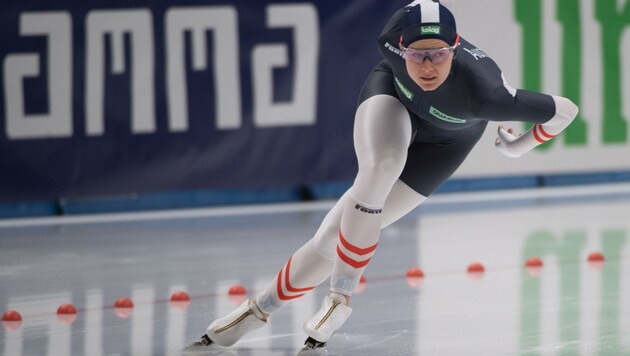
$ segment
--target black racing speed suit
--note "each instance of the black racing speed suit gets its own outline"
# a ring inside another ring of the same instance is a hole
[[[481,137],[489,121],[519,121],[544,124],[556,114],[554,99],[550,95],[523,90],[515,90],[507,85],[497,64],[485,53],[462,37],[453,60],[450,74],[444,83],[433,91],[423,91],[407,73],[405,61],[399,48],[402,18],[408,9],[404,8],[395,13],[385,27],[378,41],[379,49],[385,59],[371,71],[360,93],[359,104],[373,96],[385,94],[396,97],[408,110],[412,122],[413,134],[405,167],[400,177],[402,181],[422,195],[428,196],[456,171]]]

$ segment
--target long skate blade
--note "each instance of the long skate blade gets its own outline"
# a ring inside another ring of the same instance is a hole
[[[194,342],[182,350],[183,351],[190,351],[205,350],[209,347],[215,343],[206,335],[208,334],[204,334],[199,341]]]
[[[305,346],[298,352],[297,356],[311,356],[326,355],[328,351],[324,348],[326,344],[325,342],[320,342],[310,337],[309,336],[305,342]]]
[[[211,342],[209,343],[200,341],[196,341],[184,348],[182,351],[203,352],[207,352],[210,350],[217,350],[214,346],[215,344]]]
[[[320,347],[315,348],[311,348],[304,346],[297,354],[297,356],[319,356],[326,355],[328,354],[327,349],[322,346]]]
[[[184,356],[203,356],[220,356],[218,355],[227,356],[232,356],[236,355],[228,349],[218,346],[214,344],[204,344],[198,341],[191,344],[182,350],[181,353]]]
[[[197,341],[185,347],[182,351],[196,351],[207,350],[208,346],[203,344],[199,341]]]
[[[211,345],[207,345],[200,343],[202,342],[197,341],[189,345],[182,350],[182,352],[187,353],[198,353],[205,354],[215,350],[215,348]]]

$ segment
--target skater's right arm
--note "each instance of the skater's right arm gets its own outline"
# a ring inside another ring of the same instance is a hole
[[[578,115],[578,107],[572,102],[564,97],[552,96],[556,109],[556,114],[546,122],[541,124],[535,124],[527,131],[521,135],[515,136],[511,129],[506,130],[503,126],[499,126],[497,139],[495,145],[500,152],[509,157],[516,158],[529,151],[541,144],[553,138],[566,129],[573,120]]]

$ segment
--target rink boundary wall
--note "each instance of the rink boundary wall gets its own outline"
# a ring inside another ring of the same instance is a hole
[[[474,191],[436,194],[419,208],[426,214],[456,214],[465,211],[484,209],[508,209],[543,203],[550,204],[560,204],[603,201],[611,202],[611,198],[627,200],[630,196],[630,182],[571,185],[494,190],[490,191]],[[117,212],[108,213],[4,219],[0,219],[0,232],[5,228],[23,227],[109,223],[140,222],[203,218],[229,217],[268,214],[325,212],[334,205],[335,200],[321,200],[321,201],[260,204],[165,210],[159,211]]]
[[[0,204],[0,219],[33,217],[62,216],[126,212],[152,211],[227,206],[236,206],[313,201],[333,200],[339,198],[350,186],[352,182],[339,182],[298,187],[273,187],[232,190],[209,190],[166,192],[150,194],[132,194],[123,196],[99,197],[80,199],[60,199],[48,201]],[[464,179],[451,179],[439,188],[435,195],[443,195],[449,193],[476,192],[529,188],[556,187],[576,185],[606,184],[624,182],[630,182],[630,171],[619,171],[617,172],[567,174],[536,176],[529,175],[519,176]]]

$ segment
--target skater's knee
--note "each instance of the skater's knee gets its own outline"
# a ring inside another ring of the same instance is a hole
[[[388,155],[379,159],[369,160],[359,165],[359,170],[353,186],[352,194],[352,198],[367,204],[379,206],[383,205],[393,185],[399,178],[405,164],[404,158],[396,155]]]
[[[383,180],[390,179],[397,179],[404,168],[406,161],[407,154],[406,150],[394,148],[385,149],[377,154],[371,155],[366,155],[366,157],[360,157],[358,161],[359,169],[359,175],[363,175]]]

